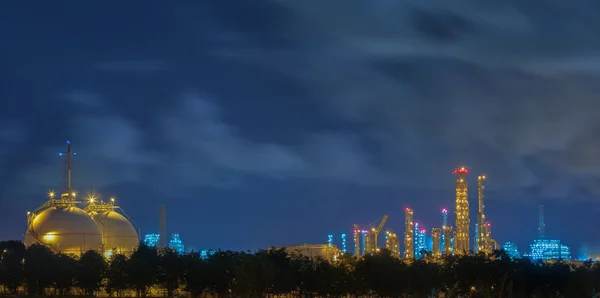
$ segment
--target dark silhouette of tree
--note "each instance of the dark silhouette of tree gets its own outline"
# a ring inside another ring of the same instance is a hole
[[[149,247],[143,243],[140,243],[138,248],[132,254],[127,263],[126,270],[126,275],[131,288],[135,290],[137,297],[146,297],[149,289],[152,286],[157,283],[157,272],[159,264],[159,258],[156,249]]]
[[[235,271],[237,266],[236,261],[239,254],[231,251],[219,251],[209,257],[207,261],[208,268],[211,273],[208,280],[210,288],[219,297],[226,297],[228,296],[235,277]]]
[[[67,296],[75,285],[78,272],[78,265],[77,261],[73,256],[65,254],[60,253],[55,255],[52,264],[52,269],[53,283],[54,289],[58,295],[63,296]]]
[[[264,297],[272,281],[271,272],[272,268],[263,251],[256,254],[246,253],[241,253],[235,256],[236,260],[235,262],[236,266],[234,276],[234,281],[231,289],[234,296],[239,297],[257,298]]]
[[[202,296],[209,287],[209,277],[211,273],[208,266],[206,261],[201,258],[199,253],[193,251],[192,253],[184,255],[182,259],[183,265],[183,282],[185,286],[186,291],[190,293],[192,298],[197,298]]]
[[[167,297],[174,297],[174,291],[178,288],[183,277],[183,268],[184,268],[182,260],[176,250],[166,248],[159,251],[158,266],[158,274],[157,276],[158,282],[163,288],[167,290]]]
[[[296,289],[296,285],[290,257],[285,249],[275,249],[273,248],[266,251],[262,251],[258,253],[261,257],[263,262],[268,262],[269,266],[268,277],[268,283],[267,294],[276,296],[288,294]]]
[[[105,290],[111,297],[114,293],[118,297],[123,297],[125,291],[128,287],[127,282],[128,280],[126,275],[127,267],[127,256],[120,254],[112,254],[109,261],[105,276],[106,278],[106,283]]]
[[[0,241],[0,283],[10,291],[13,295],[17,294],[19,286],[23,284],[24,280],[23,263],[26,252],[26,248],[22,242],[12,240],[10,241]]]
[[[34,245],[25,249],[19,242],[0,242],[0,282],[11,294],[19,294],[22,285],[28,294],[39,296],[51,291],[57,295],[70,295],[74,286],[81,288],[87,296],[91,296],[101,289],[104,280],[104,290],[110,295],[124,296],[125,289],[133,289],[139,297],[146,296],[150,287],[156,286],[171,297],[178,294],[177,290],[184,290],[193,298],[208,297],[411,297],[415,298],[428,297],[512,298],[541,297],[591,297],[600,293],[600,263],[586,262],[581,263],[560,261],[548,262],[534,261],[524,258],[511,258],[503,251],[496,251],[491,254],[473,254],[465,256],[426,257],[419,260],[403,260],[383,249],[378,253],[357,257],[348,254],[336,256],[334,260],[305,256],[298,253],[289,253],[282,249],[271,249],[254,252],[242,252],[220,251],[204,259],[196,252],[180,255],[171,250],[158,250],[141,245],[129,258],[115,253],[107,265],[102,255],[94,251],[87,252],[78,258],[54,253],[43,245]]]
[[[382,250],[380,253],[366,256],[357,263],[356,272],[356,277],[364,281],[369,289],[372,293],[381,297],[396,297],[406,292],[407,286],[407,265],[399,259],[393,256],[386,250]]]
[[[87,251],[81,255],[77,272],[77,286],[84,291],[87,296],[94,296],[96,292],[100,290],[105,273],[107,268],[107,264],[105,259],[102,255],[95,251]]]
[[[52,251],[47,246],[35,244],[28,247],[25,254],[25,258],[23,266],[26,288],[29,295],[45,295],[45,289],[52,285],[54,280],[53,271],[54,270],[53,265],[55,257]]]

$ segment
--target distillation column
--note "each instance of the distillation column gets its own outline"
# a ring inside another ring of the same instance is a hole
[[[450,255],[453,253],[452,240],[452,233],[453,235],[452,227],[447,226],[443,226],[443,237],[444,251],[444,255]]]
[[[413,210],[407,207],[405,210],[405,231],[404,244],[405,248],[404,257],[407,259],[414,259],[414,229],[413,214]]]
[[[432,249],[433,257],[437,258],[441,257],[440,240],[442,232],[440,228],[433,228],[431,233],[432,237]]]
[[[359,226],[355,224],[354,227],[354,232],[353,237],[355,252],[355,256],[357,256],[357,257],[361,255],[360,252],[360,233]]]
[[[456,177],[456,209],[455,211],[456,219],[455,254],[464,255],[469,254],[470,250],[470,238],[469,234],[470,226],[468,192],[468,185],[466,179],[466,175],[468,174],[468,170],[463,166],[453,171],[453,173]]]
[[[487,227],[486,216],[485,218],[484,192],[486,177],[482,175],[478,177],[478,220],[477,224],[478,228],[477,235],[477,247],[479,252],[491,253],[491,250],[489,240],[489,233]]]

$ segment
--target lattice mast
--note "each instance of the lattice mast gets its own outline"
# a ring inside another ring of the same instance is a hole
[[[72,150],[71,142],[66,140],[67,147],[67,151],[59,153],[60,157],[62,155],[64,160],[62,184],[63,182],[63,192],[61,195],[61,199],[74,201],[76,194],[72,184],[72,157],[76,154]]]
[[[468,186],[466,176],[468,173],[468,169],[463,166],[459,168],[455,169],[453,173],[456,177],[456,208],[455,212],[456,218],[456,229],[454,249],[455,254],[469,254],[470,250],[470,238],[469,234],[470,226],[468,192]]]

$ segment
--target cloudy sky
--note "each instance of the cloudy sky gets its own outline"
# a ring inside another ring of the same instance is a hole
[[[26,228],[25,212],[43,204],[47,190],[60,188],[60,151],[65,150],[65,140],[71,140],[77,152],[74,183],[81,192],[94,191],[106,197],[112,194],[146,234],[158,230],[158,205],[167,205],[169,232],[178,232],[187,245],[197,248],[253,249],[275,245],[327,242],[327,233],[350,233],[353,224],[368,224],[387,213],[390,217],[387,228],[400,234],[403,230],[403,207],[415,208],[415,219],[428,229],[441,225],[440,208],[454,209],[453,168],[464,163],[473,171],[470,180],[472,222],[476,222],[476,174],[488,175],[487,212],[498,242],[515,241],[523,249],[536,236],[538,204],[546,205],[547,234],[578,248],[583,242],[595,246],[600,229],[596,222],[600,209],[600,2],[591,0],[563,1],[490,1],[306,0],[214,1],[166,1],[38,2],[7,1],[0,4],[1,65],[0,70],[0,238],[21,238]]]

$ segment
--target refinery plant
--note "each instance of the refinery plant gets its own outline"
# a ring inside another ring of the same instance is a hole
[[[397,235],[391,231],[385,231],[385,248],[390,251],[393,255],[402,256],[407,259],[422,259],[426,254],[430,254],[434,257],[440,257],[444,255],[464,255],[473,252],[478,252],[488,254],[499,248],[498,244],[491,236],[491,224],[487,219],[485,213],[484,195],[486,175],[477,176],[477,192],[478,204],[477,221],[474,227],[474,234],[470,234],[471,224],[469,211],[468,188],[467,175],[469,171],[466,167],[462,166],[453,171],[455,178],[455,230],[448,223],[448,210],[443,208],[441,212],[442,220],[440,226],[432,228],[430,234],[414,220],[414,210],[406,206],[404,212],[405,225],[404,236],[404,251],[400,254],[400,243]],[[355,224],[353,230],[354,249],[353,254],[357,256],[379,252],[379,236],[389,216],[385,215],[380,219],[363,227]],[[342,233],[341,252],[347,253],[346,235]],[[335,246],[333,233],[328,238],[328,246]]]
[[[157,248],[167,248],[172,249],[176,251],[180,254],[182,254],[186,251],[183,243],[178,233],[173,233],[171,238],[167,244],[166,236],[167,234],[167,225],[166,206],[162,204],[159,208],[159,234],[154,233],[145,235],[143,242],[146,246]]]
[[[406,259],[422,259],[428,254],[435,258],[448,255],[465,255],[474,252],[479,253],[490,254],[495,250],[504,249],[511,258],[520,258],[521,254],[514,243],[508,241],[501,248],[491,234],[491,225],[486,216],[484,194],[487,178],[484,174],[477,177],[477,220],[474,226],[474,233],[471,235],[471,223],[469,211],[468,188],[467,176],[469,171],[466,167],[462,166],[453,171],[455,178],[455,229],[448,224],[448,209],[441,209],[441,226],[432,228],[430,234],[414,220],[414,210],[408,207],[404,209],[405,228],[404,233],[404,252],[400,254],[400,244],[397,235],[390,231],[385,231],[385,248],[390,251],[392,255],[402,256]],[[544,208],[540,205],[539,214],[538,239],[534,240],[530,247],[530,251],[522,255],[534,260],[571,260],[570,248],[564,245],[558,240],[550,240],[545,238]],[[385,215],[380,219],[363,227],[355,224],[353,231],[354,249],[353,254],[357,256],[379,252],[379,242],[378,238],[389,216]],[[346,234],[341,234],[341,253],[347,253]],[[328,246],[336,247],[333,234],[329,234],[328,239]]]
[[[25,235],[25,245],[40,244],[45,245],[55,252],[79,255],[88,250],[94,250],[101,253],[108,258],[113,252],[125,254],[132,252],[137,248],[139,241],[138,233],[133,222],[121,208],[115,204],[115,198],[110,198],[107,203],[92,195],[85,199],[85,203],[77,200],[77,194],[72,184],[72,158],[75,154],[72,150],[71,143],[67,140],[67,151],[59,154],[64,157],[63,184],[63,191],[59,196],[53,191],[48,192],[48,200],[35,210],[27,213],[27,229]]]

